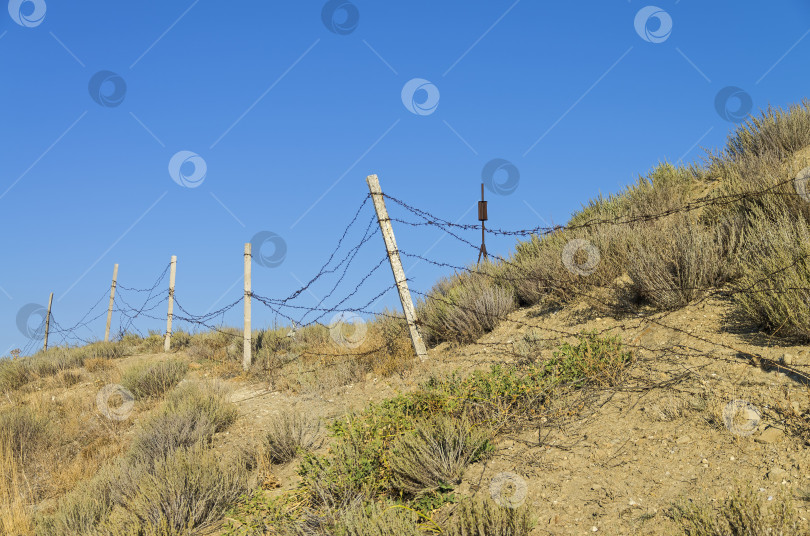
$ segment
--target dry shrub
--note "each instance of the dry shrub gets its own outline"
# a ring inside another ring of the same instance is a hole
[[[48,445],[53,437],[46,416],[28,406],[14,406],[0,412],[0,444],[6,445],[16,457],[25,458],[30,454],[34,454]]]
[[[128,459],[134,464],[145,464],[149,467],[157,459],[171,451],[180,448],[188,448],[200,443],[209,444],[215,432],[223,430],[235,420],[237,411],[233,405],[227,402],[224,389],[216,385],[190,383],[179,387],[170,394],[162,410],[148,420],[137,429],[127,454]]]
[[[188,355],[196,360],[208,360],[224,362],[231,361],[241,361],[242,352],[243,334],[239,329],[231,327],[221,327],[208,332],[197,333],[191,336],[189,343],[185,350]]]
[[[239,464],[220,464],[219,455],[200,445],[194,447],[177,449],[156,460],[153,469],[141,479],[129,507],[140,526],[147,529],[147,534],[158,534],[162,536],[185,535],[205,527],[220,519],[226,509],[249,490],[247,469]]]
[[[271,462],[279,464],[288,462],[295,458],[301,451],[311,450],[318,442],[320,438],[320,424],[318,420],[310,418],[302,414],[288,411],[284,411],[271,420],[263,442],[263,453]]]
[[[678,523],[687,536],[725,536],[729,535],[762,536],[787,536],[797,534],[806,534],[806,523],[802,524],[790,495],[783,492],[768,504],[764,496],[758,495],[754,488],[738,486],[716,509],[707,501],[678,501],[666,514]]]
[[[738,243],[738,237],[719,228],[707,228],[698,223],[677,216],[671,221],[661,221],[638,228],[631,242],[631,251],[627,260],[627,270],[632,281],[631,291],[637,298],[659,310],[669,310],[682,307],[704,295],[707,291],[720,285],[729,279],[734,271],[732,260]]]
[[[113,359],[122,357],[127,354],[128,347],[120,342],[96,342],[84,347],[75,349],[75,351],[79,353],[83,356],[83,360],[90,359]]]
[[[339,523],[339,533],[346,536],[422,536],[426,533],[420,529],[418,515],[413,512],[400,507],[375,504],[364,507],[357,507],[350,509],[343,514]]]
[[[409,337],[407,324],[400,314],[384,311],[369,321],[353,326],[351,322],[329,326],[313,324],[296,330],[278,328],[261,333],[261,344],[258,348],[259,358],[254,363],[252,374],[267,373],[274,388],[300,391],[323,390],[360,381],[372,373],[381,376],[387,376],[403,372],[413,367],[415,355]]]
[[[497,324],[515,309],[515,300],[514,291],[510,288],[499,285],[486,270],[494,270],[485,264],[468,272],[457,273],[453,277],[440,280],[417,305],[417,315],[423,326],[423,334],[428,344],[434,345],[444,341],[468,343],[493,330]]]
[[[801,149],[810,145],[810,100],[804,98],[801,104],[792,105],[788,109],[769,107],[758,116],[751,118],[739,126],[736,131],[729,136],[726,150],[723,155],[728,159],[733,160],[745,156],[753,156],[757,157],[772,154],[782,157],[788,156]]]
[[[186,381],[177,386],[168,394],[164,408],[164,413],[184,414],[188,412],[204,415],[207,420],[213,425],[216,432],[222,431],[235,421],[238,415],[237,407],[229,402],[230,390],[227,385],[217,382]]]
[[[90,358],[85,360],[84,367],[89,372],[97,372],[101,371],[108,370],[115,368],[115,364],[107,359],[103,358]]]
[[[128,389],[137,397],[154,397],[162,395],[182,380],[188,369],[187,363],[181,360],[173,359],[168,359],[138,364],[125,371],[122,377],[121,384]]]
[[[27,499],[31,494],[30,490],[25,483],[25,476],[18,458],[9,442],[0,437],[0,534],[14,535],[19,534],[30,534],[32,526],[32,521],[27,509]]]
[[[393,486],[397,489],[413,495],[418,495],[437,490],[445,486],[459,483],[467,466],[488,454],[492,447],[490,441],[491,431],[475,426],[467,420],[441,416],[434,419],[418,423],[413,432],[399,436],[391,446],[392,454],[390,460]]]
[[[489,499],[465,499],[459,504],[443,534],[450,536],[527,536],[533,527],[533,523],[528,509],[524,505],[517,508],[502,507]]]
[[[741,274],[733,296],[737,315],[743,319],[753,322],[780,336],[807,340],[810,336],[810,267],[810,230],[806,221],[789,213],[768,214],[764,210],[755,209],[750,220],[751,228],[741,269]]]
[[[528,240],[518,242],[515,252],[502,267],[504,274],[503,279],[514,287],[518,301],[523,305],[533,305],[545,300],[559,305],[581,298],[601,308],[612,308],[616,304],[600,290],[613,287],[617,279],[624,273],[631,246],[648,228],[637,223],[676,209],[690,200],[694,193],[704,182],[703,172],[697,167],[677,167],[664,163],[618,194],[593,199],[571,218],[566,230],[559,230],[540,237],[534,235]]]
[[[18,389],[30,381],[30,375],[28,370],[25,365],[24,358],[0,359],[0,391],[7,392]]]
[[[56,512],[51,515],[38,516],[36,520],[36,533],[41,536],[65,536],[86,535],[99,536],[109,534],[101,525],[112,510],[114,505],[113,494],[113,485],[116,475],[116,466],[105,466],[89,481],[82,482],[73,490],[60,499]]]
[[[229,459],[220,463],[217,456],[208,448],[214,432],[227,426],[235,417],[235,408],[226,401],[226,392],[221,386],[190,382],[178,387],[169,394],[165,403],[156,414],[137,428],[127,454],[113,463],[105,465],[89,480],[82,482],[60,500],[56,511],[51,515],[40,516],[37,522],[37,532],[44,536],[69,536],[82,533],[97,536],[187,534],[191,529],[208,523],[221,515],[223,508],[247,489],[248,465],[241,459]]]

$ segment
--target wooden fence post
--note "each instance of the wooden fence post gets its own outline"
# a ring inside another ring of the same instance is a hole
[[[45,327],[44,340],[43,351],[46,351],[48,346],[49,328],[53,296],[53,293],[50,293],[47,312],[45,322]]]
[[[251,327],[251,272],[252,250],[251,243],[246,243],[244,249],[244,339],[243,362],[243,370],[248,371],[252,362],[252,353],[251,340],[252,336]]]
[[[118,268],[119,264],[115,264],[114,267],[112,282],[111,287],[109,304],[105,332],[104,342],[108,342],[109,340],[111,321],[116,287]]]
[[[427,357],[426,347],[417,328],[417,320],[415,310],[397,247],[390,219],[386,209],[383,196],[377,175],[368,175],[367,181],[377,215],[383,238],[405,316],[408,324],[413,345],[416,354],[423,362]]]
[[[172,323],[173,315],[173,307],[175,286],[176,264],[177,256],[171,256],[170,279],[170,283],[168,305],[167,326],[164,343],[164,352],[169,352],[171,344]]]

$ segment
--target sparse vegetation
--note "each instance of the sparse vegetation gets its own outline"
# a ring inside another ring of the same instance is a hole
[[[750,536],[784,536],[799,534],[800,521],[791,497],[784,493],[779,496],[778,500],[768,501],[752,488],[739,486],[717,507],[712,507],[708,501],[683,500],[677,503],[668,511],[668,515],[679,524],[687,536],[725,536],[729,535]]]
[[[123,457],[105,466],[91,479],[81,483],[61,500],[55,513],[38,518],[37,530],[40,534],[62,536],[78,534],[142,534],[145,528],[148,534],[181,535],[217,519],[227,506],[248,490],[248,466],[239,458],[222,461],[210,449],[210,442],[215,431],[226,427],[235,419],[235,410],[225,399],[224,389],[215,385],[193,383],[176,387],[156,413],[138,428],[128,450]]]
[[[462,374],[438,375],[411,390],[341,418],[327,426],[329,438],[320,437],[319,423],[301,413],[282,412],[258,441],[259,460],[250,460],[244,453],[222,460],[217,435],[236,422],[237,413],[224,386],[185,380],[188,356],[207,374],[229,377],[241,375],[241,330],[222,327],[205,333],[174,332],[172,348],[183,356],[146,360],[119,373],[115,358],[162,352],[164,334],[122,335],[118,341],[75,348],[62,347],[0,361],[0,390],[9,404],[0,408],[0,533],[116,536],[193,534],[220,520],[227,507],[235,521],[227,534],[337,535],[344,536],[439,533],[454,536],[527,536],[533,524],[528,507],[502,508],[477,489],[475,497],[464,496],[459,484],[466,469],[491,455],[507,434],[527,425],[546,426],[562,414],[582,416],[571,401],[621,385],[637,359],[618,336],[586,331],[566,342],[547,340],[529,331],[508,335],[516,361]],[[796,194],[795,173],[810,164],[810,102],[787,111],[770,109],[736,129],[723,152],[709,156],[705,165],[675,166],[664,163],[619,193],[596,197],[573,216],[566,228],[520,241],[507,261],[483,262],[440,281],[417,305],[421,329],[429,345],[472,343],[496,329],[519,306],[555,307],[580,301],[596,311],[618,315],[676,310],[721,289],[720,297],[733,305],[735,323],[758,326],[778,338],[810,342],[810,202]],[[406,322],[388,310],[362,325],[364,332],[338,332],[352,344],[339,344],[329,326],[276,327],[253,331],[253,367],[247,375],[289,392],[321,392],[362,380],[405,373],[415,365]],[[689,536],[797,534],[801,520],[789,495],[768,502],[751,489],[738,487],[724,502],[680,501],[666,513]],[[92,397],[64,406],[48,389],[119,381],[138,398],[137,422],[100,422]],[[301,484],[274,496],[250,489],[254,468],[296,461]],[[688,418],[691,406],[681,400],[661,399],[646,408],[661,423]],[[805,439],[810,436],[807,412],[789,404],[780,410],[789,431]],[[707,412],[717,425],[720,413],[713,408]]]

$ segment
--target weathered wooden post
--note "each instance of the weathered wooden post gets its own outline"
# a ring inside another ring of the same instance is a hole
[[[416,324],[417,320],[414,306],[401,261],[390,219],[386,209],[383,196],[377,175],[368,175],[367,181],[374,205],[383,238],[405,316],[408,324],[413,345],[416,354],[423,362],[427,357],[427,351]]]
[[[252,250],[251,243],[246,243],[244,249],[244,338],[243,361],[243,370],[248,371],[252,363],[251,332],[251,272]]]
[[[115,263],[114,268],[112,282],[111,287],[109,304],[106,324],[104,341],[108,343],[109,339],[110,331],[112,315],[116,287],[118,268],[119,265]]]
[[[173,307],[175,287],[176,267],[177,256],[171,256],[170,277],[170,282],[168,303],[167,326],[164,343],[164,352],[169,352],[171,344],[172,323],[173,315]]]
[[[46,351],[48,347],[49,327],[53,297],[53,293],[50,293],[46,317],[45,322],[44,343],[43,347],[43,351]]]

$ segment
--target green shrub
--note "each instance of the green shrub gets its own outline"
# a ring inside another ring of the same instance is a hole
[[[137,397],[153,397],[162,395],[182,380],[188,369],[188,365],[183,361],[175,359],[165,359],[167,360],[154,361],[133,366],[124,372],[121,384],[128,389]]]
[[[312,504],[325,509],[344,509],[361,500],[370,500],[384,493],[386,482],[383,463],[381,457],[384,453],[379,442],[368,443],[356,430],[350,430],[348,434],[341,437],[335,441],[328,455],[321,455],[309,453],[304,455],[298,470],[302,478],[302,486]]]
[[[464,472],[468,465],[486,456],[493,448],[490,440],[492,435],[490,431],[475,426],[467,420],[441,416],[427,421],[418,423],[414,430],[399,437],[392,445],[390,460],[394,488],[412,495],[420,495],[460,483]]]

